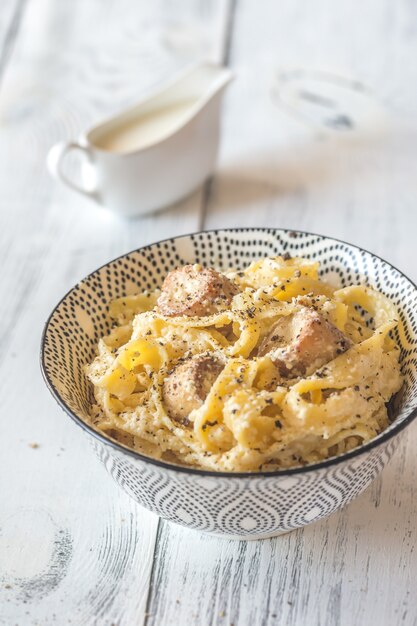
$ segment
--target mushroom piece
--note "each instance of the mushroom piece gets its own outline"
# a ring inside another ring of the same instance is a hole
[[[263,340],[258,351],[258,356],[269,355],[282,377],[292,378],[311,374],[323,365],[346,351],[352,344],[351,340],[335,326],[314,309],[304,307],[292,315],[282,318],[274,325],[269,333]]]
[[[192,357],[176,366],[175,368],[164,381],[162,393],[165,408],[170,418],[186,427],[190,427],[193,424],[189,417],[192,411],[201,407],[210,391],[213,384],[223,369],[224,365],[221,361],[209,354],[204,354]]]
[[[158,299],[157,304],[161,313],[166,316],[206,316],[214,314],[227,307],[238,290],[237,286],[224,275],[211,268],[205,268],[200,265],[186,265],[168,273],[163,283],[161,293]]]

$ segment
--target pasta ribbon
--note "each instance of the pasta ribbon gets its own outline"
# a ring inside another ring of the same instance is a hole
[[[396,333],[404,334],[395,306],[382,293],[362,284],[336,289],[319,278],[319,264],[312,260],[284,255],[255,261],[242,271],[231,270],[225,274],[235,287],[228,304],[210,309],[211,315],[163,315],[157,305],[159,290],[120,298],[109,304],[109,312],[116,325],[99,341],[97,356],[85,370],[94,388],[95,401],[90,418],[94,427],[123,444],[145,454],[168,461],[211,470],[244,471],[272,470],[316,462],[348,451],[373,438],[388,426],[387,404],[402,384]],[[320,341],[320,330],[331,324],[338,339],[335,350],[323,360],[303,369],[286,368],[286,355],[297,356],[303,349],[307,359]],[[174,379],[177,405],[188,407],[183,420],[167,407],[166,388]],[[291,334],[305,308],[313,310],[315,323],[303,337],[300,329]],[[191,366],[183,380],[171,378],[184,364]]]
[[[101,380],[98,384],[100,387],[104,387],[109,393],[115,396],[120,400],[126,399],[134,390],[136,385],[137,379],[134,373],[129,371],[121,366],[117,366],[110,369]]]
[[[130,342],[123,348],[118,357],[118,361],[126,370],[131,371],[140,365],[148,365],[154,370],[160,369],[167,359],[166,351],[153,339],[147,338],[142,338]]]

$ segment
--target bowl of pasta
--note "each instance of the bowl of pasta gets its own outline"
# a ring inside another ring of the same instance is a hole
[[[41,365],[46,384],[64,411],[80,426],[111,476],[136,502],[170,521],[219,536],[247,540],[275,536],[319,520],[349,503],[369,485],[391,458],[405,428],[417,415],[417,288],[406,276],[376,255],[339,240],[300,231],[254,228],[207,231],[158,242],[113,260],[86,277],[65,295],[46,322],[41,349]]]

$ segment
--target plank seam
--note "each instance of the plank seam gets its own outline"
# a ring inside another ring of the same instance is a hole
[[[150,613],[150,609],[152,598],[152,593],[154,581],[154,575],[156,559],[162,529],[161,518],[158,519],[156,534],[153,551],[151,572],[150,572],[148,589],[147,594],[144,617],[143,626],[147,626],[149,621]]]
[[[19,30],[23,14],[28,0],[18,0],[17,4],[8,28],[6,34],[3,46],[3,49],[0,55],[0,86],[12,54]]]
[[[202,191],[201,208],[198,226],[198,230],[203,230],[205,225],[206,217],[209,203],[212,191],[214,176],[211,176],[204,184]]]
[[[232,46],[233,34],[236,15],[237,0],[229,0],[226,22],[225,34],[225,38],[221,60],[221,64],[227,67],[229,65]],[[203,187],[199,225],[199,230],[203,230],[206,224],[206,220],[209,204],[211,198],[215,174],[206,181]]]
[[[223,53],[222,60],[222,65],[228,66],[230,62],[230,58],[232,46],[234,28],[236,16],[237,0],[230,0],[229,4],[229,8],[227,18],[227,22],[225,31],[226,33]]]

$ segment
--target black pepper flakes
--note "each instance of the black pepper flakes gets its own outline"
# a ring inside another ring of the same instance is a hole
[[[217,425],[218,423],[218,421],[216,420],[214,421],[207,421],[203,424],[202,429],[204,431],[208,428],[206,427],[211,427]]]

